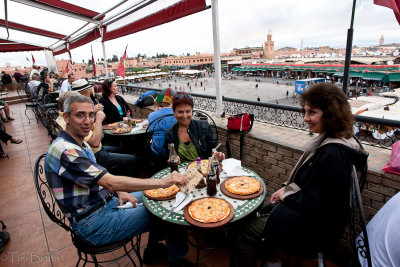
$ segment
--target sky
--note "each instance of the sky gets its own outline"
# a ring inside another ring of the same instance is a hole
[[[288,46],[297,48],[304,47],[330,46],[337,48],[346,46],[347,30],[350,26],[352,1],[348,0],[285,0],[277,1],[255,0],[248,1],[238,0],[218,0],[219,13],[220,51],[225,52],[248,46],[262,46],[270,30],[276,49]],[[121,57],[127,44],[127,57],[133,57],[140,53],[152,56],[161,53],[178,55],[199,53],[213,53],[213,42],[212,13],[211,8],[206,10],[154,28],[106,42],[105,45],[107,58],[111,58],[114,54]],[[391,9],[373,4],[373,0],[357,0],[355,13],[353,45],[362,46],[377,45],[382,34],[386,44],[400,43],[400,27]],[[8,0],[8,20],[68,35],[86,23],[85,22],[22,5]],[[84,46],[71,50],[73,61],[77,63],[86,62],[91,58],[90,47],[92,46],[95,59],[103,58],[102,45],[100,39]],[[0,67],[5,67],[7,62],[12,66],[31,66],[26,57],[31,59],[30,52],[20,52],[16,53],[0,53]],[[101,13],[109,8],[118,1],[97,0],[88,0],[84,1],[70,0],[69,2]],[[10,39],[21,40],[27,40],[32,43],[48,45],[54,43],[54,39],[48,39],[44,41],[42,37],[10,30]],[[34,51],[33,54],[38,65],[46,65],[46,61],[43,51]],[[4,2],[0,4],[0,18],[4,20]],[[7,38],[7,33],[4,28],[0,28],[0,38]],[[56,59],[68,59],[68,54],[56,55]],[[160,4],[165,2],[178,0],[159,0]],[[136,2],[130,0],[127,5]],[[211,0],[207,0],[207,4],[211,5]]]

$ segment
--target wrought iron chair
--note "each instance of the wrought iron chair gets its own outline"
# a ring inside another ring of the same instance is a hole
[[[167,153],[162,153],[158,148],[162,145],[159,140],[155,137],[159,136],[161,131],[165,132],[170,126],[175,124],[176,120],[173,114],[168,114],[161,116],[150,123],[149,124],[146,130],[147,142],[145,143],[149,144],[149,156],[150,160],[149,160],[152,171],[155,173],[163,168],[167,167],[167,163],[168,155]]]
[[[49,135],[51,139],[50,143],[51,142],[57,138],[61,130],[60,131],[61,128],[55,120],[57,119],[58,115],[59,114],[58,109],[52,108],[50,108],[46,111],[45,116],[43,119],[43,124],[47,130]]]
[[[365,185],[368,169],[367,160],[364,161],[366,162],[357,168],[353,164],[352,179],[350,189],[350,202],[349,221],[349,225],[350,239],[352,247],[352,266],[359,266],[358,252],[360,256],[367,259],[368,266],[372,266],[371,254],[369,245],[367,229],[366,228],[366,223],[363,206],[361,195],[361,193]],[[359,140],[354,136],[354,138],[358,143],[363,150],[363,146]],[[357,170],[358,170],[360,175],[358,175]],[[358,219],[357,216],[357,210],[358,212]]]
[[[50,219],[71,234],[72,242],[76,249],[79,257],[76,266],[79,266],[80,260],[84,261],[84,266],[88,263],[93,263],[96,267],[101,263],[111,262],[119,259],[125,256],[129,258],[133,265],[133,266],[137,266],[134,260],[136,256],[139,261],[139,266],[142,266],[142,259],[140,253],[140,247],[141,235],[125,240],[102,246],[93,247],[81,242],[77,236],[76,237],[65,216],[58,206],[55,198],[51,191],[45,176],[44,169],[44,159],[47,154],[43,154],[36,160],[34,172],[34,181],[37,192],[43,207]],[[119,249],[123,248],[125,253],[121,256],[117,256],[113,259],[111,259],[100,261],[97,259],[97,255],[105,254]],[[133,250],[136,255],[133,258],[130,254]],[[130,243],[130,248],[127,247]]]
[[[218,141],[218,132],[217,127],[215,123],[215,122],[210,115],[203,111],[199,110],[193,110],[193,112],[192,119],[204,121],[208,122],[211,126],[213,133],[213,134],[216,138]]]

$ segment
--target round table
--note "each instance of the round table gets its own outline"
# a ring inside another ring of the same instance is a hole
[[[219,185],[217,185],[217,193],[215,197],[221,198],[227,200],[234,208],[234,216],[231,222],[239,220],[245,217],[257,209],[263,202],[266,195],[266,189],[265,184],[258,174],[249,169],[245,167],[241,167],[253,177],[260,181],[263,185],[264,189],[263,193],[259,196],[255,198],[248,200],[242,200],[231,198],[223,194],[220,190]],[[150,199],[143,195],[143,200],[144,204],[149,211],[156,216],[162,219],[163,216],[169,212],[173,205],[176,199],[160,201]],[[182,225],[190,225],[183,216],[183,209],[172,213],[166,220],[166,221]],[[203,198],[201,197],[207,197],[206,188],[198,189],[195,188],[192,192],[193,199]],[[164,169],[152,176],[153,179],[159,179],[169,174],[170,172],[170,167]],[[179,165],[180,174],[185,172],[186,166],[191,162],[187,162]],[[221,183],[228,178],[220,177]],[[220,174],[223,176],[223,173]]]
[[[144,119],[143,122],[137,123],[136,125],[130,132],[121,134],[114,134],[110,131],[112,130],[103,130],[104,133],[113,136],[130,136],[142,134],[146,133],[146,129],[147,129],[146,125],[148,124],[148,120],[146,119]],[[123,123],[121,120],[120,124]],[[144,126],[146,127],[143,127]]]

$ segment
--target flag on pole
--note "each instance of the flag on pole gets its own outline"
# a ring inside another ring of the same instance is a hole
[[[34,66],[35,62],[35,59],[32,53],[31,52],[32,59],[32,63]]]
[[[400,0],[374,0],[374,4],[383,6],[392,9],[399,24],[400,24]]]
[[[92,58],[93,70],[93,76],[96,76],[96,67],[93,55],[92,46],[91,47]]]
[[[30,61],[28,57],[26,57],[27,60],[30,64]]]
[[[125,63],[127,55],[126,56],[127,45],[123,56],[124,57],[122,57],[118,67],[117,70],[116,74],[122,76],[120,77],[125,78]]]
[[[69,66],[70,61],[68,61],[65,69],[65,73],[67,73],[68,75],[69,69],[68,64]]]

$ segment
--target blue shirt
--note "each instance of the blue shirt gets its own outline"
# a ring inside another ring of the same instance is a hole
[[[176,124],[176,120],[173,114],[174,114],[172,108],[163,108],[149,114],[148,119],[149,131],[153,132],[153,138],[152,136],[153,141],[151,145],[152,150],[155,154],[164,155],[166,152],[164,148],[165,131],[171,127]],[[163,121],[157,121],[160,117],[168,114],[173,116],[168,116],[161,119]]]
[[[123,116],[121,115],[123,115],[123,111],[120,105],[116,105],[117,109],[118,109],[119,115]]]
[[[75,216],[90,206],[99,202],[107,196],[110,192],[97,184],[97,181],[107,173],[107,170],[96,163],[95,157],[89,145],[85,141],[81,147],[66,131],[61,131],[59,137],[52,143],[47,152],[44,165],[45,169],[46,178],[53,194],[54,195],[61,210],[68,217]]]

